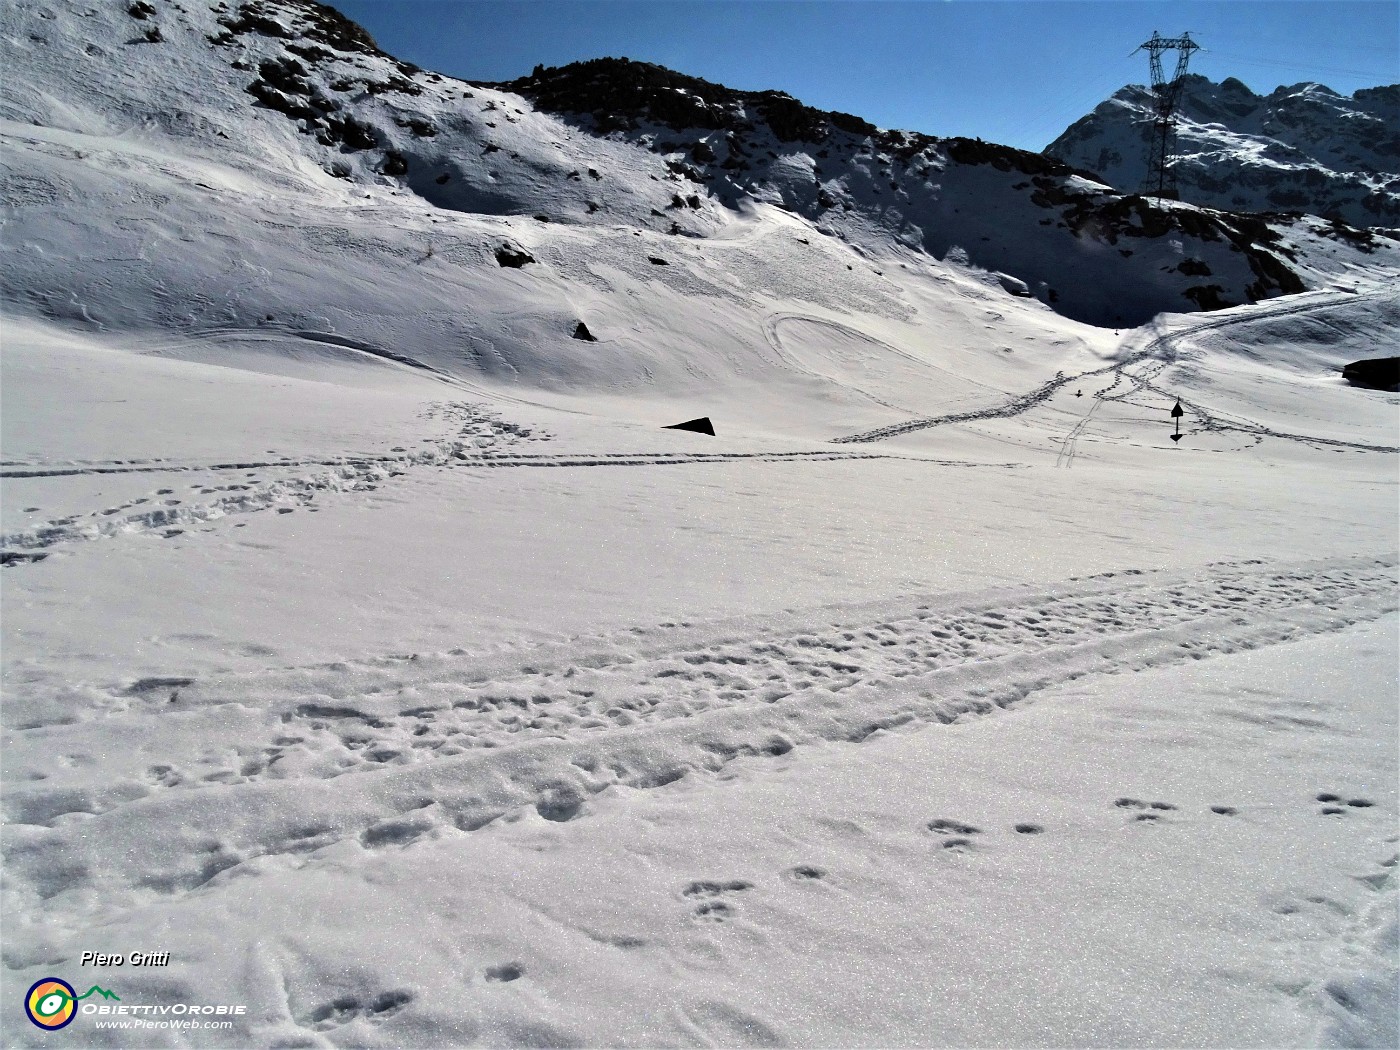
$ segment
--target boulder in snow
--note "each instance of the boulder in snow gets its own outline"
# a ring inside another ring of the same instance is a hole
[[[1013,296],[1024,297],[1030,297],[1031,293],[1026,282],[1005,273],[997,273],[996,276],[1003,289]]]

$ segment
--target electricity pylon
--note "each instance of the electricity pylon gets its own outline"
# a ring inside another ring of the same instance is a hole
[[[1155,31],[1153,37],[1138,47],[1134,52],[1145,50],[1149,53],[1153,88],[1156,99],[1156,110],[1148,159],[1148,175],[1143,192],[1162,197],[1176,197],[1176,184],[1171,162],[1176,139],[1175,126],[1175,112],[1191,53],[1200,48],[1185,31],[1180,38],[1165,38]],[[1163,74],[1162,52],[1176,49],[1178,57],[1173,77],[1168,81]]]

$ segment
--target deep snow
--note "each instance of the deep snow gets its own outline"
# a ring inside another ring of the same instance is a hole
[[[1116,330],[1069,320],[953,251],[938,260],[853,219],[844,240],[769,202],[705,203],[705,237],[672,237],[637,213],[589,224],[434,209],[390,177],[332,178],[305,158],[290,122],[187,79],[211,68],[162,4],[166,44],[124,44],[126,3],[78,9],[11,4],[4,49],[33,75],[6,92],[0,443],[3,574],[3,1037],[6,1045],[224,1046],[701,1045],[1177,1046],[1396,1045],[1398,396],[1344,385],[1340,364],[1389,349],[1400,323],[1393,264],[1296,223],[1291,234],[1310,292]],[[23,991],[44,976],[113,989],[124,1004],[229,1003],[247,1007],[230,1030],[104,1029],[88,1014],[55,1037],[24,1018]],[[602,151],[619,196],[647,201],[657,158],[620,139],[599,141],[499,92],[522,148],[554,128],[585,167]],[[84,39],[107,52],[96,88],[37,51]],[[79,966],[82,951],[171,953],[163,968]],[[493,248],[509,240],[539,260],[519,270],[497,266]],[[717,438],[661,428],[708,414]],[[152,112],[204,113],[162,126]],[[569,338],[582,319],[600,341]]]

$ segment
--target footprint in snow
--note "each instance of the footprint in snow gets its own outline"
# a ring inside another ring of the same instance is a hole
[[[1170,803],[1158,801],[1149,802],[1127,797],[1122,797],[1114,801],[1114,805],[1118,808],[1133,810],[1137,811],[1134,817],[1134,822],[1155,823],[1161,821],[1163,812],[1176,810],[1178,807]]]
[[[1341,796],[1330,792],[1320,792],[1314,797],[1317,801],[1325,804],[1320,811],[1320,815],[1344,815],[1347,811],[1345,807],[1360,809],[1371,808],[1374,804],[1371,800],[1364,798],[1356,798],[1344,801]]]
[[[927,826],[929,831],[941,837],[940,846],[951,853],[963,853],[972,848],[973,842],[971,837],[982,833],[980,828],[960,821],[943,818],[939,818],[929,822]]]
[[[400,1011],[413,1000],[414,996],[407,991],[394,991],[379,994],[367,1002],[355,996],[343,996],[322,1004],[311,1011],[303,1023],[316,1030],[323,1031],[336,1028],[361,1018],[376,1024],[382,1022]]]
[[[753,888],[753,884],[745,880],[736,879],[727,881],[696,880],[681,892],[683,896],[700,901],[692,913],[697,920],[715,922],[722,922],[733,916],[736,911],[735,907],[723,899],[731,894],[743,892]]]
[[[939,818],[932,821],[927,825],[928,829],[936,834],[943,835],[956,835],[963,836],[981,834],[981,829],[974,826],[950,819]]]

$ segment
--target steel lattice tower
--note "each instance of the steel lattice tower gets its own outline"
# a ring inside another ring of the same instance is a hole
[[[1156,114],[1153,124],[1148,163],[1148,175],[1143,192],[1162,197],[1176,197],[1176,185],[1171,163],[1175,142],[1175,112],[1184,76],[1187,70],[1191,53],[1200,49],[1187,31],[1177,38],[1165,38],[1155,31],[1153,37],[1134,51],[1146,50],[1149,54],[1153,89],[1156,99]],[[1162,52],[1176,49],[1178,58],[1173,76],[1168,81],[1163,73]]]

